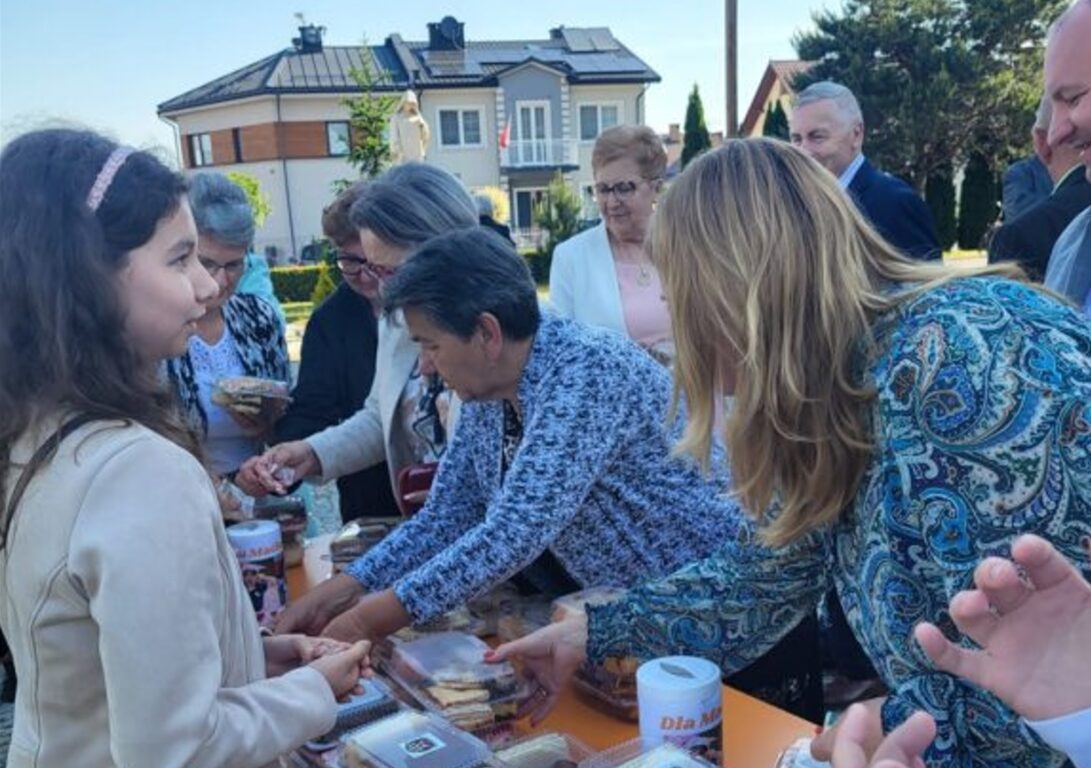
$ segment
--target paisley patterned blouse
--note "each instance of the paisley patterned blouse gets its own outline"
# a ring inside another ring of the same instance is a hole
[[[986,555],[1007,555],[1014,535],[1031,531],[1052,541],[1068,558],[1089,568],[1079,542],[1091,533],[1091,323],[1075,311],[1022,284],[993,278],[963,278],[911,298],[879,320],[873,328],[878,350],[866,369],[878,392],[872,410],[876,450],[849,513],[838,523],[776,552],[758,544],[753,524],[713,556],[631,592],[626,600],[589,611],[589,654],[593,661],[608,655],[649,657],[684,652],[715,659],[727,672],[739,669],[768,648],[814,606],[831,583],[838,590],[852,629],[892,692],[883,708],[884,729],[889,730],[918,708],[936,716],[939,734],[926,757],[930,766],[1058,766],[1065,758],[1044,745],[1025,723],[991,694],[933,669],[910,636],[919,621],[935,621],[952,637],[959,636],[946,610],[951,596],[971,585],[974,567]]]

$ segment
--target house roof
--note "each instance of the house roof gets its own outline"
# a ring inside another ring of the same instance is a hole
[[[770,60],[751,102],[740,128],[740,135],[747,136],[751,134],[760,116],[764,113],[774,84],[779,81],[788,92],[792,92],[791,82],[795,75],[809,70],[814,66],[814,62],[795,60]]]
[[[404,41],[395,33],[380,46],[325,46],[316,52],[304,52],[295,48],[287,48],[159,104],[158,114],[168,114],[217,103],[268,94],[349,93],[360,91],[350,72],[368,57],[370,66],[383,77],[376,90],[401,91],[412,86],[418,90],[494,86],[502,74],[531,60],[559,72],[574,84],[642,83],[659,81],[661,76],[614,38],[609,28],[557,28],[546,40],[468,41],[462,50],[432,50],[428,42]]]

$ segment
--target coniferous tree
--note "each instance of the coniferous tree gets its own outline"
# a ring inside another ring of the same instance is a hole
[[[957,238],[955,185],[950,164],[940,167],[929,175],[925,189],[925,200],[931,210],[941,248],[946,251],[953,246]]]
[[[685,119],[683,146],[681,157],[681,167],[684,168],[693,159],[711,147],[711,141],[705,121],[703,106],[698,89],[695,83],[689,96]]]
[[[765,119],[762,132],[763,136],[777,138],[787,141],[789,138],[789,126],[787,116],[779,99],[778,100],[769,105],[766,111]]]
[[[961,188],[958,230],[958,241],[960,248],[967,250],[981,248],[985,234],[998,215],[996,187],[996,176],[987,159],[983,154],[974,152],[971,156],[966,168]]]

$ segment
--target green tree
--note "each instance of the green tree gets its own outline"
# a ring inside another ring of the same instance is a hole
[[[961,187],[958,233],[958,242],[961,249],[976,249],[982,247],[983,239],[987,230],[995,220],[998,214],[996,184],[996,175],[983,153],[975,152],[971,156],[967,164]]]
[[[557,173],[549,184],[545,196],[539,205],[535,206],[534,215],[535,222],[546,234],[545,244],[539,252],[532,265],[535,280],[540,283],[547,282],[553,253],[557,245],[576,234],[582,205],[579,195],[572,189],[561,174]]]
[[[365,40],[362,46],[360,66],[351,68],[349,73],[362,92],[358,95],[344,98],[343,103],[350,109],[351,149],[347,160],[364,178],[371,178],[381,173],[390,160],[391,155],[387,132],[389,119],[397,104],[398,97],[382,92],[382,87],[389,84],[389,76],[375,58],[372,49]]]
[[[925,188],[925,200],[931,210],[941,248],[946,251],[954,245],[957,237],[956,214],[956,196],[952,168],[947,164],[936,169],[929,175]]]
[[[1045,30],[1068,0],[848,0],[839,11],[825,11],[814,14],[815,30],[797,35],[793,41],[801,58],[818,63],[792,83],[797,89],[819,80],[835,80],[851,88],[859,99],[867,128],[866,151],[883,169],[909,180],[920,191],[929,175],[952,163],[958,168],[977,150],[990,158],[1022,153],[1029,149],[1029,129],[1040,90],[1040,70]]]
[[[763,128],[763,136],[781,139],[786,141],[789,140],[789,126],[787,116],[779,99],[771,103],[767,108]]]
[[[695,83],[689,96],[685,118],[683,146],[681,157],[681,163],[682,169],[693,159],[711,147],[711,142],[704,115],[703,104],[699,94],[698,87]]]
[[[227,177],[244,191],[253,211],[255,227],[261,228],[271,211],[271,206],[268,195],[262,190],[258,179],[254,175],[236,171],[226,173]]]

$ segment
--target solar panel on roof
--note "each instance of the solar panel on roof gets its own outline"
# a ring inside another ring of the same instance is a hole
[[[561,32],[567,48],[573,52],[587,52],[595,50],[594,45],[586,30],[582,29],[577,29],[563,28]]]
[[[620,46],[608,29],[603,28],[589,29],[589,37],[596,50],[601,51],[612,51],[619,50]]]

